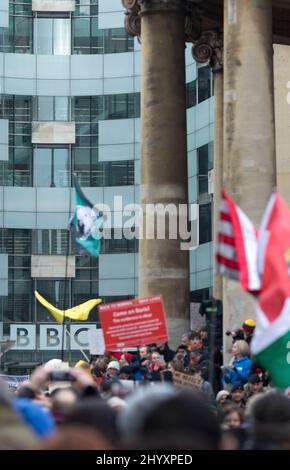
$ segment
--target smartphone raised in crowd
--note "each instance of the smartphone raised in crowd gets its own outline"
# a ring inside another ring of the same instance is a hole
[[[52,381],[74,381],[76,380],[74,376],[72,376],[70,372],[65,370],[56,370],[49,373],[49,380]]]

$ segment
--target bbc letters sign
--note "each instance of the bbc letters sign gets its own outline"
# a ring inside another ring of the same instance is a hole
[[[62,325],[50,324],[10,324],[10,339],[16,342],[12,350],[61,350],[62,346],[62,337],[63,329]],[[82,349],[89,350],[89,344],[88,331],[92,328],[96,328],[96,324],[71,324],[66,326],[66,328],[70,333],[70,337],[67,333],[64,344],[65,349],[76,350]]]

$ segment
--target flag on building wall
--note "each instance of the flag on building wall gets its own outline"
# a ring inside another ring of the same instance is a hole
[[[102,235],[101,230],[104,222],[104,218],[102,214],[97,212],[93,205],[86,197],[82,191],[74,174],[73,178],[75,190],[76,204],[76,210],[71,220],[69,225],[75,236],[76,241],[83,249],[85,253],[93,256],[98,257],[100,252]]]
[[[260,288],[260,280],[257,269],[257,231],[252,223],[240,208],[234,204],[230,197],[224,192],[222,192],[220,210],[220,224],[218,234],[218,244],[216,256],[218,272],[225,277],[239,281],[243,289],[256,295]]]
[[[90,312],[94,307],[103,301],[100,299],[91,299],[86,302],[67,310],[61,310],[55,307],[51,304],[45,299],[35,290],[35,296],[40,303],[48,310],[57,322],[57,323],[62,324],[65,317],[68,318],[79,321],[84,321],[88,319]]]
[[[268,370],[272,382],[276,387],[284,389],[290,386],[290,211],[288,205],[276,192],[271,198],[267,206],[261,226],[258,242],[258,269],[261,275],[261,288],[257,310],[257,324],[251,344],[251,350],[259,364]]]

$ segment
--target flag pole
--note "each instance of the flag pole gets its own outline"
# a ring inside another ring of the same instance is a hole
[[[68,331],[66,324],[65,308],[66,296],[67,289],[68,273],[68,261],[70,250],[70,229],[71,228],[67,227],[67,242],[66,253],[65,274],[64,294],[63,303],[63,308],[64,316],[62,326],[62,338],[61,353],[61,357],[62,363],[64,360],[65,338],[65,332],[69,332]],[[71,192],[72,188],[70,183],[69,190],[69,218],[71,215]]]
[[[80,346],[78,346],[78,348],[85,358],[88,363],[90,360],[86,354],[85,353],[83,349],[82,350]],[[66,332],[72,340],[72,336],[69,330],[66,327]]]

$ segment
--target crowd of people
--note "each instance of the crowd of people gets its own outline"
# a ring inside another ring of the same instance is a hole
[[[167,343],[141,347],[133,352],[106,352],[101,356],[92,356],[90,364],[81,360],[71,367],[57,358],[34,370],[29,380],[21,384],[12,394],[4,381],[0,383],[0,449],[72,450],[149,449],[193,450],[198,449],[290,449],[290,436],[288,432],[290,421],[290,398],[273,387],[268,376],[251,357],[249,347],[255,324],[252,320],[246,320],[240,329],[228,333],[232,338],[232,359],[224,366],[221,351],[210,351],[208,333],[206,328],[184,334],[176,350],[171,349]],[[186,378],[182,386],[182,378]]]

